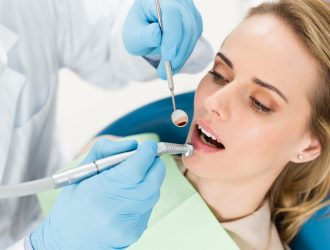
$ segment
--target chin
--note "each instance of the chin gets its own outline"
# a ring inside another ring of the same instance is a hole
[[[213,167],[211,167],[211,164],[205,162],[205,159],[201,159],[201,156],[197,154],[192,155],[194,156],[188,157],[182,157],[182,163],[185,168],[189,171],[195,175],[199,177],[208,178],[212,177],[213,175],[214,170],[217,170]]]

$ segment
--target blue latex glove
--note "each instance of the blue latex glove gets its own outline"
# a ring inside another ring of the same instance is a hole
[[[121,249],[128,246],[137,241],[146,228],[152,210],[159,197],[160,187],[165,174],[165,169],[161,160],[157,157],[157,144],[149,141],[138,146],[138,152],[117,166],[79,183],[65,187],[49,216],[44,221],[30,236],[31,242],[34,249],[112,249]],[[136,141],[112,142],[102,138],[96,144],[83,163],[87,163],[121,152],[129,151],[135,149],[137,145]]]
[[[123,33],[123,40],[126,48],[132,55],[146,56],[163,55],[157,69],[158,74],[162,79],[166,79],[166,75],[164,65],[164,61],[171,61],[173,74],[178,72],[182,67],[189,57],[202,33],[203,28],[202,19],[192,0],[160,0],[163,25],[163,35],[161,32],[157,16],[155,0],[135,0],[135,1],[128,14],[125,21]]]

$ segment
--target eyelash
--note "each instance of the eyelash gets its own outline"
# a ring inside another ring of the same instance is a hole
[[[273,111],[271,109],[267,107],[262,104],[256,99],[254,97],[250,96],[249,98],[251,101],[250,100],[251,105],[257,112],[261,112],[265,114],[269,114]]]
[[[218,84],[223,85],[229,83],[229,81],[227,80],[220,74],[215,71],[209,71],[209,72],[212,76],[213,77],[213,81]]]
[[[271,109],[267,107],[262,104],[256,99],[254,97],[250,96],[249,98],[251,107],[258,112],[266,114],[270,114],[272,111]],[[229,83],[229,81],[225,79],[222,75],[217,72],[212,70],[213,71],[209,71],[213,78],[213,81],[217,84],[224,85],[228,83]]]

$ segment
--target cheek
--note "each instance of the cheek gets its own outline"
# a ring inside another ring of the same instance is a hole
[[[295,140],[291,130],[287,127],[273,127],[271,128],[266,126],[256,127],[251,129],[247,129],[242,135],[242,138],[236,138],[236,141],[241,141],[241,143],[237,144],[230,158],[239,155],[239,161],[247,163],[248,166],[251,163],[249,170],[246,174],[253,174],[251,175],[259,174],[270,171],[276,171],[282,169],[289,161],[295,149],[296,140]]]
[[[241,141],[236,145],[238,146],[235,151],[245,152],[246,157],[254,158],[256,161],[258,158],[264,162],[265,160],[272,161],[274,157],[279,157],[282,151],[283,147],[283,141],[286,137],[286,135],[282,129],[276,129],[267,127],[267,125],[262,126],[256,126],[240,130],[238,131],[242,131],[241,138],[240,136],[235,139],[237,141]]]
[[[247,103],[245,108],[237,107],[236,109],[232,108],[234,114],[229,117],[232,118],[224,123],[221,128],[224,134],[224,137],[228,144],[228,149],[227,153],[229,158],[240,160],[242,156],[247,161],[256,160],[256,158],[262,158],[281,146],[281,136],[274,130],[280,131],[282,128],[276,128],[275,122],[262,117],[262,114],[257,114]]]
[[[196,90],[195,95],[194,101],[194,105],[195,111],[194,109],[195,113],[197,108],[198,110],[200,105],[201,107],[206,96],[207,89],[204,82],[204,77],[201,82],[199,84]]]

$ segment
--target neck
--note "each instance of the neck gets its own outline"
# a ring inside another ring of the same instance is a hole
[[[213,180],[201,178],[195,175],[191,171],[187,171],[186,177],[200,194],[218,219],[219,221],[224,222],[238,219],[246,216],[254,212],[261,206],[270,187],[274,180],[274,176],[268,176],[258,177],[258,179],[248,180],[225,181]]]

